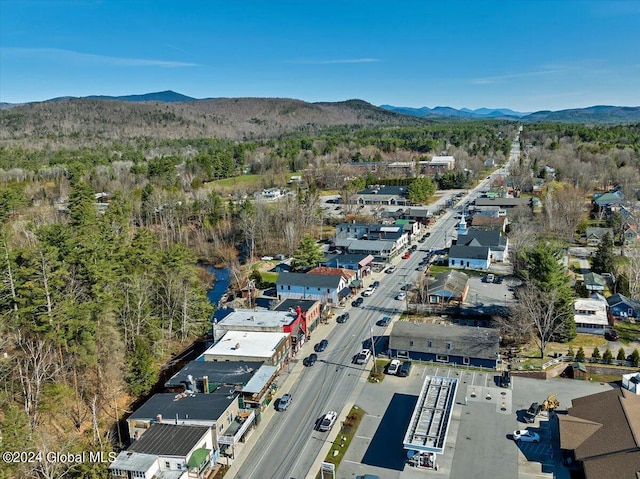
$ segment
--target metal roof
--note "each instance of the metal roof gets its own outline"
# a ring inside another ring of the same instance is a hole
[[[253,394],[261,392],[262,390],[269,381],[277,372],[277,367],[271,366],[263,365],[255,374],[249,382],[242,388],[242,392],[249,393]]]
[[[445,448],[458,381],[456,378],[451,378],[435,376],[427,376],[425,380],[403,441],[403,445],[405,449],[438,454],[442,454]]]
[[[136,452],[161,456],[177,456],[186,457],[191,451],[203,438],[207,434],[211,434],[209,426],[193,426],[155,423],[151,427],[135,441],[131,445],[128,450]]]

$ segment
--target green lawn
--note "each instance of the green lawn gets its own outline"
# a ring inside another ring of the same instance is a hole
[[[620,336],[620,340],[623,344],[627,344],[631,341],[640,341],[640,323],[633,324],[628,322],[616,321],[614,328]]]
[[[207,184],[220,187],[233,187],[241,185],[248,186],[252,185],[256,185],[260,183],[262,175],[248,174],[250,175],[243,175],[235,177],[227,178],[210,182]]]
[[[337,471],[340,463],[344,457],[352,440],[356,433],[360,423],[366,412],[357,406],[354,405],[342,424],[340,431],[332,445],[331,449],[325,458],[325,462],[334,463]],[[315,478],[320,479],[322,478],[320,471]]]

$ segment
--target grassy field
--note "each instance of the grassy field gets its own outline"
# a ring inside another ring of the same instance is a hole
[[[207,184],[216,187],[229,188],[243,185],[244,186],[254,186],[259,184],[263,176],[259,175],[247,174],[249,175],[244,175],[235,177],[227,178],[210,182]]]
[[[343,422],[339,433],[332,445],[331,449],[325,458],[325,462],[329,462],[335,464],[336,471],[338,468],[340,463],[344,457],[352,440],[356,433],[360,423],[366,412],[357,406],[355,404]],[[320,471],[315,478],[322,479]]]

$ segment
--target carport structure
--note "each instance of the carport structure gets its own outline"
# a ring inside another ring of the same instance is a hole
[[[452,378],[436,376],[427,376],[425,380],[403,441],[403,447],[407,450],[408,457],[415,466],[437,468],[436,455],[444,453],[458,382],[457,378]]]

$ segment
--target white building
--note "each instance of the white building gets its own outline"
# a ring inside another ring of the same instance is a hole
[[[290,348],[289,333],[277,332],[235,331],[228,331],[219,341],[205,351],[202,356],[205,361],[258,361],[263,362],[267,365],[276,366],[279,370],[290,355]]]
[[[574,301],[574,318],[578,333],[587,333],[603,335],[609,326],[609,321],[607,312],[608,304],[605,298],[597,293],[588,298],[579,298]]]

